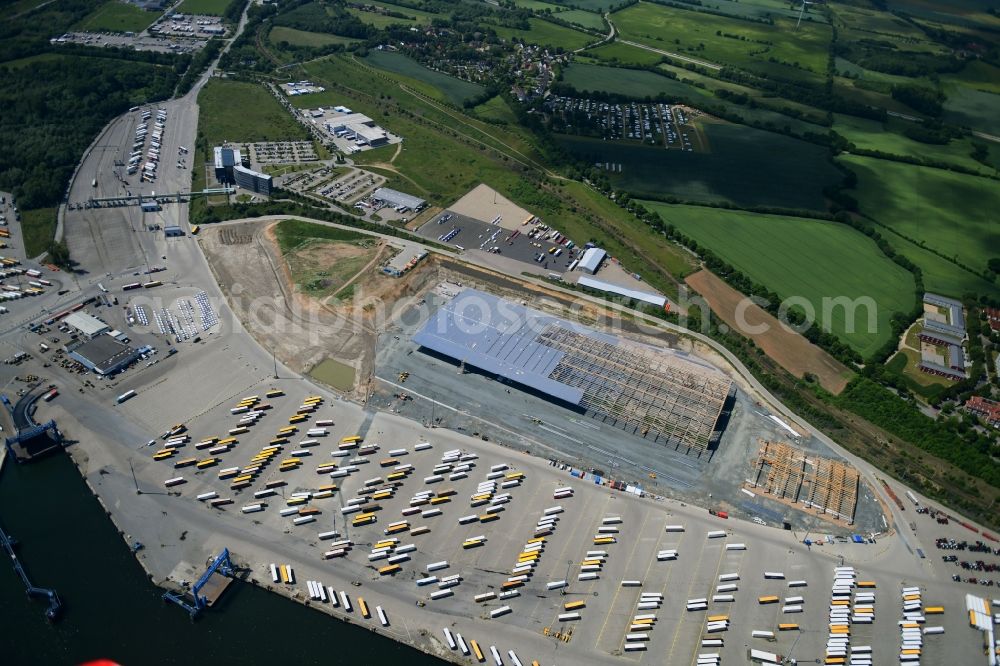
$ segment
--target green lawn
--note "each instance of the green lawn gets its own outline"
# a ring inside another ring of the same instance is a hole
[[[804,218],[762,215],[739,211],[728,211],[692,206],[671,206],[650,201],[643,203],[685,234],[712,251],[756,282],[775,292],[783,299],[795,298],[807,300],[815,310],[819,324],[866,357],[890,339],[890,317],[897,312],[908,312],[914,304],[914,285],[912,276],[881,253],[873,241],[847,225]],[[823,306],[825,301],[843,297],[859,303],[870,298],[876,305],[873,311],[877,324],[869,327],[869,310],[859,307],[855,312],[853,325],[846,319],[844,307]]]
[[[199,133],[204,135],[210,148],[222,142],[246,142],[308,139],[309,135],[305,128],[294,119],[262,85],[226,79],[212,79],[205,85],[198,98],[200,110],[199,121]]]
[[[560,135],[555,138],[561,146],[587,164],[610,162],[623,165],[621,172],[606,174],[613,187],[624,189],[639,197],[663,197],[672,195],[682,200],[720,202],[726,201],[743,206],[772,206],[793,209],[825,210],[822,188],[839,181],[839,172],[828,162],[825,148],[780,135],[733,124],[706,123],[699,126],[707,134],[710,152],[687,152],[627,143]]]
[[[797,31],[791,19],[777,19],[773,25],[745,21],[650,3],[639,3],[612,15],[612,19],[623,38],[666,50],[681,52],[715,62],[753,69],[762,73],[789,78],[814,78],[825,74],[831,30],[827,24],[804,22]],[[789,67],[796,62],[804,71]]]
[[[485,90],[483,86],[426,68],[421,64],[405,55],[396,52],[372,50],[365,59],[369,64],[412,78],[430,85],[433,89],[442,93],[445,99],[455,105],[460,106],[467,100],[482,94]]]
[[[321,47],[333,44],[342,44],[347,45],[356,43],[361,40],[329,34],[305,31],[283,26],[274,26],[268,36],[269,41],[276,44],[284,41],[294,46]]]
[[[119,0],[109,0],[98,7],[75,26],[76,30],[96,32],[139,32],[145,29],[161,16],[163,12],[150,12]]]
[[[529,43],[559,48],[568,51],[580,48],[599,40],[595,36],[549,22],[541,19],[529,18],[530,30],[520,30],[503,26],[492,26],[498,36],[508,39],[519,39]]]
[[[46,250],[49,244],[53,239],[57,221],[57,209],[53,207],[33,210],[22,210],[21,231],[25,248],[25,255],[30,258],[37,256]]]
[[[232,0],[185,0],[177,10],[178,13],[185,14],[192,14],[221,16]]]

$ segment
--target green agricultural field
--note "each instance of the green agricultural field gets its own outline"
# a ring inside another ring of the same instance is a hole
[[[399,18],[380,13],[364,11],[351,7],[349,11],[365,23],[381,28],[391,25],[425,25],[430,24],[431,20],[440,15],[408,7],[383,3],[365,3],[371,6],[378,7],[388,11],[404,15],[409,18]]]
[[[145,29],[161,16],[163,12],[149,12],[120,0],[109,0],[98,7],[75,26],[76,30],[96,32],[139,32]]]
[[[538,0],[513,0],[513,4],[518,8],[527,9],[534,11],[544,11],[548,10],[554,14],[564,10],[564,8],[558,5]]]
[[[928,144],[909,139],[900,132],[910,124],[906,121],[892,121],[887,123],[839,114],[835,114],[834,130],[860,149],[878,151],[895,155],[942,162],[980,171],[985,174],[993,174],[995,170],[976,161],[970,155],[973,149],[971,140],[967,138],[954,139],[947,145]],[[1000,145],[995,150],[1000,155]]]
[[[599,14],[587,11],[573,9],[560,12],[554,15],[558,19],[579,25],[585,28],[596,31],[606,32],[608,28],[603,19]]]
[[[267,38],[272,43],[277,44],[284,41],[294,46],[321,47],[333,44],[341,44],[348,45],[356,43],[361,40],[331,34],[311,32],[282,26],[273,26]]]
[[[558,48],[568,51],[577,49],[599,40],[595,36],[562,26],[537,18],[529,18],[530,30],[520,30],[503,26],[491,26],[500,37],[510,40],[516,38],[529,43]]]
[[[948,171],[856,156],[839,158],[858,175],[858,184],[854,194],[863,213],[907,238],[979,272],[985,271],[988,259],[1000,255],[1000,229],[996,224],[995,212],[1000,209],[1000,189],[995,181]],[[951,263],[956,277],[952,285],[968,282],[967,271]],[[929,272],[941,275],[941,266],[928,266]],[[957,297],[963,294],[950,289],[946,292]],[[927,288],[939,288],[930,283],[925,275]],[[885,234],[892,243],[897,243],[892,234]],[[900,249],[909,256],[904,245],[900,242]],[[993,284],[991,291],[996,293],[997,287]],[[916,257],[910,257],[914,262],[920,263]]]
[[[688,10],[640,2],[611,16],[623,38],[670,51],[677,51],[710,61],[746,68],[765,74],[787,78],[814,78],[825,74],[832,29],[826,24],[804,23],[797,31],[791,19],[777,19],[774,25],[745,21]],[[790,67],[797,62],[801,70]]]
[[[615,41],[584,51],[586,55],[607,61],[615,61],[625,64],[646,65],[655,64],[664,58],[660,54],[644,49]]]
[[[426,68],[421,64],[405,55],[393,52],[372,50],[364,60],[371,65],[412,78],[430,85],[433,89],[442,93],[445,99],[455,105],[460,106],[467,100],[481,95],[485,90],[483,86]]]
[[[990,133],[997,133],[1000,129],[1000,94],[975,90],[962,85],[950,85],[945,88],[947,96],[944,106],[945,112],[945,120],[955,124]]]
[[[472,111],[477,117],[504,123],[517,123],[517,117],[502,96],[498,95],[473,108]]]
[[[804,218],[765,215],[692,206],[671,206],[646,200],[643,205],[660,214],[663,219],[753,280],[778,294],[782,299],[799,298],[811,304],[821,325],[864,356],[868,356],[890,339],[892,314],[910,311],[915,303],[913,276],[883,255],[872,240],[847,225]],[[854,301],[871,298],[877,306],[871,311],[878,324],[870,326],[868,309],[859,308],[851,325],[843,307],[832,308],[829,299],[844,298]],[[824,313],[824,298],[828,304]]]
[[[780,17],[786,17],[798,20],[801,6],[781,0],[718,0],[713,4],[707,5],[712,9],[737,18],[764,20]],[[827,20],[824,14],[807,5],[801,21],[806,22],[826,22]]]
[[[226,9],[233,0],[185,0],[177,10],[177,12],[183,14],[193,14],[222,16]]]
[[[953,74],[941,75],[941,81],[946,84],[961,84],[971,89],[1000,94],[1000,68],[980,60],[972,60],[967,62],[961,71]]]
[[[629,96],[641,99],[648,97],[655,97],[662,94],[686,97],[691,97],[691,88],[680,81],[645,70],[629,69],[581,63],[573,63],[564,69],[563,81],[582,92],[604,92]]]
[[[211,79],[203,88],[197,100],[200,108],[198,132],[204,136],[210,148],[224,141],[240,142],[290,140],[304,140],[310,138],[307,130],[292,117],[262,85],[226,79]],[[241,109],[239,113],[232,113],[233,108]]]
[[[772,206],[794,209],[825,210],[822,189],[839,181],[841,175],[829,162],[824,148],[785,136],[732,124],[706,123],[699,127],[707,134],[710,152],[685,152],[635,144],[561,135],[555,138],[561,146],[586,164],[605,163],[622,164],[621,172],[605,173],[613,186],[627,191],[638,197],[657,197],[674,196],[682,200],[714,202],[729,202],[742,206]]]

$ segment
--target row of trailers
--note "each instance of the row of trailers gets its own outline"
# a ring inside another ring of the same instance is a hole
[[[355,610],[350,595],[345,591],[337,591],[331,586],[327,586],[319,581],[310,580],[306,581],[309,596],[311,600],[324,604],[328,603],[346,613],[351,613]],[[278,565],[272,562],[269,567],[273,584],[294,585],[296,580],[293,568],[288,564]],[[359,596],[356,600],[358,611],[364,619],[369,619],[373,616],[368,603],[364,598]],[[380,605],[376,605],[374,609],[379,621],[383,627],[388,627],[390,623],[387,614]]]

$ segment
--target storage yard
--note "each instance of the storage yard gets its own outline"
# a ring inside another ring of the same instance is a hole
[[[889,559],[866,563],[892,545],[841,544],[821,553],[802,544],[792,533],[716,517],[683,503],[645,500],[575,477],[552,463],[447,431],[415,428],[412,422],[389,415],[365,416],[361,411],[318,394],[307,395],[295,384],[263,381],[249,395],[237,397],[168,432],[141,453],[150,463],[136,466],[143,484],[155,481],[174,495],[172,513],[205,515],[202,521],[255,542],[233,548],[258,583],[313,603],[320,610],[379,630],[455,661],[477,660],[473,640],[487,657],[495,647],[504,663],[529,662],[551,663],[557,658],[612,664],[623,658],[654,663],[688,663],[707,653],[720,655],[717,663],[745,663],[747,648],[804,662],[847,654],[872,654],[872,663],[893,662],[901,650],[915,650],[910,630],[900,643],[899,624],[913,608],[911,596],[917,594],[920,617],[913,616],[924,661],[938,664],[949,655],[974,664],[980,641],[968,624],[961,588],[934,581],[904,586]],[[861,563],[843,568],[840,558]]]

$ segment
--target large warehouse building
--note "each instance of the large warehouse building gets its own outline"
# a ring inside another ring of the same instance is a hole
[[[67,346],[66,348],[68,355],[99,375],[106,376],[112,375],[123,369],[140,356],[139,350],[119,342],[107,335],[100,335],[92,340]]]
[[[412,339],[425,350],[514,382],[559,403],[658,443],[699,454],[715,447],[721,434],[727,400],[736,393],[732,381],[717,369],[699,359],[677,351],[635,343],[517,305],[485,292],[469,289],[455,296],[432,316]]]

